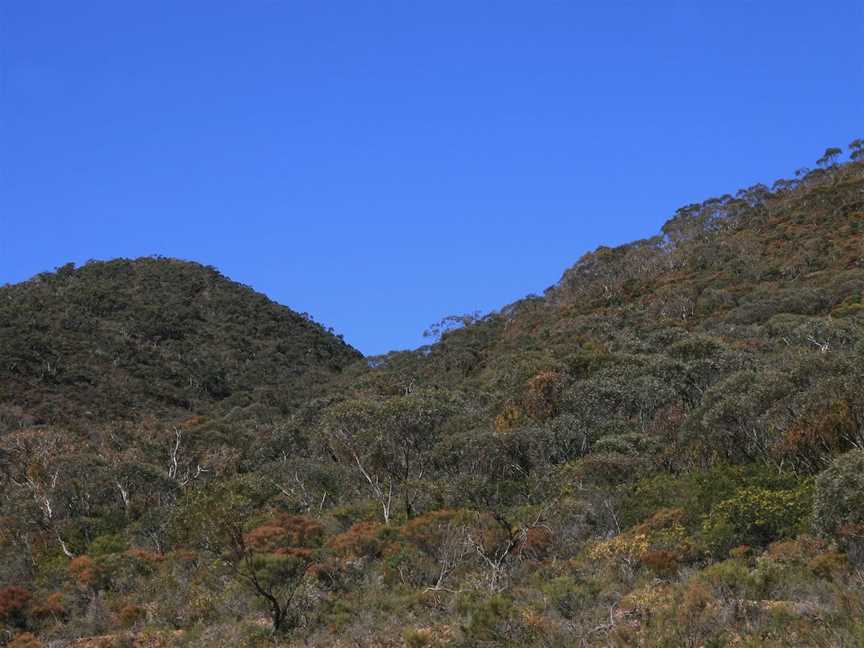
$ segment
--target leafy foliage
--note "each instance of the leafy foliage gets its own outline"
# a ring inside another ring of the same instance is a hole
[[[845,525],[857,525],[864,524],[864,450],[853,450],[834,459],[829,467],[817,477],[815,487],[814,516],[817,527],[825,533],[835,533]]]

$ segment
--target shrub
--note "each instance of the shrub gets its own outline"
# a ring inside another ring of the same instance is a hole
[[[816,478],[813,502],[813,518],[815,527],[822,533],[833,535],[844,525],[864,523],[864,450],[853,450],[834,459],[829,467]]]
[[[660,549],[643,553],[639,558],[640,562],[647,567],[658,576],[664,578],[673,576],[677,573],[678,567],[678,555],[674,552],[668,550]]]
[[[380,524],[373,522],[358,522],[351,526],[348,530],[331,538],[327,545],[336,553],[350,558],[373,557],[380,557],[383,548],[383,544],[379,536],[384,527]]]
[[[590,454],[579,461],[581,469],[581,476],[586,482],[599,485],[613,485],[628,481],[640,475],[644,467],[644,462],[636,457],[619,453],[612,452],[604,453]]]
[[[293,547],[312,547],[318,545],[323,534],[323,526],[316,521],[302,516],[282,515],[255,528],[245,535],[245,540],[249,547],[258,552],[276,552],[281,549]]]
[[[849,561],[856,566],[864,565],[864,524],[860,523],[852,523],[841,526],[837,532],[841,543],[847,554]]]
[[[48,619],[46,618],[63,619],[66,615],[66,610],[63,604],[63,595],[59,592],[53,592],[42,599],[32,602],[30,608],[30,614],[37,619]]]
[[[42,648],[43,645],[36,636],[31,633],[27,632],[19,634],[13,638],[11,642],[5,648]]]
[[[686,530],[681,523],[685,513],[682,509],[660,509],[645,521],[628,529],[612,539],[598,543],[590,549],[589,554],[592,558],[599,559],[610,558],[621,559],[628,562],[638,560],[649,565],[653,564],[657,565],[665,561],[658,552],[663,552],[676,561],[690,553],[690,544],[688,540]],[[647,562],[642,559],[647,557]]]
[[[523,409],[533,420],[544,421],[553,417],[558,413],[559,403],[564,384],[564,376],[560,373],[549,371],[543,371],[528,380],[525,387],[522,398]]]
[[[488,597],[466,595],[457,600],[457,610],[464,619],[461,629],[470,645],[476,645],[481,642],[496,642],[506,644],[511,638],[512,629],[511,618],[514,612],[513,601],[507,596],[500,594]]]
[[[741,488],[733,497],[715,505],[703,520],[702,533],[708,547],[721,556],[737,545],[764,546],[775,540],[795,536],[802,526],[809,511],[810,490],[806,485],[794,490],[770,490],[754,487]]]
[[[502,432],[516,428],[524,422],[524,415],[520,408],[514,403],[507,403],[504,407],[502,412],[495,418],[494,424],[496,432]]]
[[[544,436],[545,453],[553,463],[562,463],[586,454],[590,448],[590,434],[577,418],[571,414],[562,414],[546,422],[545,426],[548,433]]]
[[[447,538],[454,529],[459,530],[467,521],[467,514],[458,510],[441,509],[416,517],[407,522],[401,527],[400,532],[403,538],[431,556],[436,557]]]
[[[616,512],[622,526],[629,526],[648,517],[656,510],[663,507],[680,508],[687,512],[682,523],[695,530],[701,523],[702,518],[721,502],[731,498],[743,487],[756,487],[772,490],[794,489],[801,483],[798,477],[788,473],[781,473],[771,466],[754,464],[739,466],[720,464],[707,468],[675,474],[662,473],[651,475],[627,485],[621,492]]]
[[[659,448],[656,442],[644,435],[637,433],[626,433],[624,434],[616,434],[604,437],[598,440],[594,445],[592,449],[594,452],[599,453],[640,456],[648,454],[654,454]]]
[[[785,461],[790,465],[798,465],[804,468],[819,466],[828,453],[835,452],[846,444],[857,435],[858,423],[853,407],[848,400],[840,399],[819,408],[798,420],[787,429],[782,436],[773,443],[771,451],[776,460]]]
[[[437,643],[431,630],[426,628],[418,628],[420,629],[409,628],[403,632],[403,638],[407,648],[427,648]]]
[[[95,556],[100,556],[124,551],[126,547],[122,537],[116,534],[104,535],[98,537],[90,544],[88,554]]]
[[[392,543],[386,547],[383,557],[382,571],[383,581],[387,586],[395,586],[404,585],[415,588],[435,584],[435,578],[438,573],[438,565],[429,556],[410,545],[400,545]]]
[[[596,441],[593,447],[594,452],[599,453],[625,455],[638,455],[637,450],[630,442],[626,435],[613,435],[602,438]]]
[[[81,585],[95,589],[98,589],[104,579],[102,571],[92,558],[86,555],[81,555],[71,560],[68,566],[69,574]]]
[[[836,575],[845,571],[847,566],[847,558],[845,554],[834,552],[828,552],[817,556],[808,562],[808,566],[816,575],[827,579],[831,579]]]
[[[757,593],[757,585],[753,574],[745,560],[732,559],[712,564],[701,570],[691,582],[698,582],[707,587],[716,595],[728,598],[746,598]]]
[[[678,606],[676,619],[688,645],[696,645],[701,644],[715,632],[718,626],[716,616],[717,600],[706,586],[697,581],[692,581],[684,591]]]
[[[30,597],[29,593],[22,588],[15,586],[11,586],[0,589],[0,619],[14,626],[23,628],[26,624],[26,618]]]
[[[802,535],[795,539],[784,540],[772,543],[767,550],[767,554],[772,560],[782,563],[803,563],[823,553],[827,550],[827,543],[819,539],[806,535]]]
[[[553,535],[550,529],[542,526],[534,526],[526,529],[523,537],[515,548],[515,553],[528,559],[533,560],[542,560],[546,558],[551,548],[553,540]]]
[[[141,606],[133,604],[126,604],[121,606],[117,612],[118,618],[123,627],[132,627],[138,622],[145,618],[146,614],[145,610]]]
[[[602,588],[595,580],[583,579],[577,579],[570,576],[561,576],[542,583],[541,590],[551,601],[562,617],[571,620],[576,619],[581,611],[594,605]]]

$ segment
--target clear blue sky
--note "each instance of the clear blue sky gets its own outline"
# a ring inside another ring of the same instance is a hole
[[[496,308],[551,285],[584,252],[601,244],[618,244],[653,234],[678,206],[753,184],[772,181],[814,161],[828,145],[842,146],[864,133],[864,6],[860,0],[731,2],[427,1],[82,1],[0,0],[0,283],[16,282],[67,262],[158,254],[199,260],[334,328],[366,354],[416,346],[426,325],[448,314]]]

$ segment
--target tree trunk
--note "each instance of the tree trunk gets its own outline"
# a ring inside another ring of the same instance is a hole
[[[279,633],[283,625],[285,616],[285,612],[276,601],[271,601],[271,617],[273,629],[273,633],[275,634]]]

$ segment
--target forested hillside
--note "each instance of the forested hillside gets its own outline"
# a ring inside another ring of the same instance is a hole
[[[366,359],[319,326],[202,266],[163,258],[70,266],[0,290],[0,646],[454,646],[861,646],[864,632],[864,141],[855,140],[847,153],[829,148],[813,171],[684,207],[653,238],[586,254],[546,291],[484,316],[448,318],[432,329],[441,336],[425,348]]]
[[[286,415],[292,407],[314,395],[314,385],[361,355],[310,320],[222,277],[215,269],[169,259],[140,259],[132,261],[93,262],[75,270],[73,263],[17,285],[0,288],[0,344],[5,358],[0,368],[0,425],[15,427],[86,419],[96,421],[175,416],[214,410],[222,413],[254,403]]]

